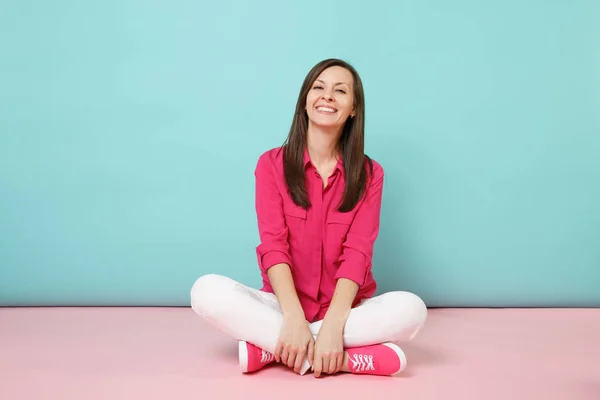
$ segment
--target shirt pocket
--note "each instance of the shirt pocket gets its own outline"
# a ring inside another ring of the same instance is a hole
[[[331,249],[329,256],[329,258],[336,258],[340,256],[342,251],[342,245],[345,241],[353,221],[354,217],[354,213],[352,212],[343,213],[338,211],[334,211],[329,214],[327,218],[327,232],[328,248]]]
[[[305,242],[307,218],[307,211],[301,207],[294,204],[284,206],[284,214],[288,231],[288,241],[292,249],[296,251],[300,251]]]

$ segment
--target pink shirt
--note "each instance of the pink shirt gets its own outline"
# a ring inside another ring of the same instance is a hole
[[[256,208],[260,241],[256,251],[263,282],[262,290],[273,293],[267,274],[268,268],[279,263],[287,263],[290,267],[297,292],[307,320],[311,322],[322,319],[331,301],[338,278],[347,278],[360,285],[353,307],[362,300],[373,295],[376,289],[376,283],[371,272],[374,243],[378,234],[384,172],[379,164],[373,160],[373,176],[369,176],[366,193],[354,209],[346,214],[335,210],[342,197],[345,185],[343,162],[339,161],[326,187],[311,162],[307,150],[304,156],[308,197],[312,206],[307,210],[295,205],[287,190],[283,170],[283,152],[276,148],[263,153],[257,163],[255,172],[256,180]]]

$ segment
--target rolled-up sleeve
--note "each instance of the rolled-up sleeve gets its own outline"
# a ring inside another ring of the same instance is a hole
[[[384,171],[380,165],[374,164],[373,174],[363,200],[359,206],[345,240],[342,246],[342,253],[339,259],[340,265],[335,277],[336,279],[345,278],[353,281],[360,286],[364,285],[368,274],[371,269],[374,244],[379,232],[381,207],[384,177]]]
[[[283,200],[278,188],[274,166],[270,158],[269,153],[265,153],[259,159],[255,171],[255,206],[256,210],[260,242],[256,249],[259,267],[262,272],[266,273],[269,268],[280,263],[285,263],[291,266],[291,259],[288,241],[288,229],[286,225],[283,210]]]

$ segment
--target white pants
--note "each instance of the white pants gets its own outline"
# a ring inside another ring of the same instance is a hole
[[[248,287],[224,276],[210,274],[201,277],[195,282],[191,290],[191,305],[194,311],[220,330],[238,340],[243,340],[271,353],[275,351],[283,320],[283,316],[276,295]],[[423,325],[427,315],[426,304],[417,296],[408,292],[397,291],[383,294],[366,300],[351,310],[343,332],[344,348],[356,347],[389,342],[398,343],[411,340]],[[318,334],[322,321],[317,321],[310,324],[310,329],[314,336]]]

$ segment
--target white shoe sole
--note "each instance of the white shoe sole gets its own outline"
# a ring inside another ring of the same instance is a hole
[[[246,373],[248,370],[248,353],[247,346],[245,341],[239,341],[238,343],[239,361],[239,365],[243,373]]]
[[[384,343],[382,344],[392,349],[398,355],[400,362],[400,369],[396,372],[392,374],[392,376],[400,373],[405,370],[405,369],[407,365],[407,359],[405,354],[401,349],[400,347],[393,343]]]

